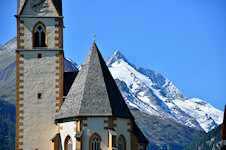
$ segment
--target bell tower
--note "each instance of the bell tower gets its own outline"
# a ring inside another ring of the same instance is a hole
[[[63,61],[64,57],[63,46],[63,28],[62,5],[62,0],[18,0],[17,15],[16,14],[17,24],[17,39],[16,62],[17,69],[16,70],[16,133],[15,150],[50,150],[54,148],[50,141],[57,132],[57,126],[55,123],[55,115],[59,110],[63,102]]]

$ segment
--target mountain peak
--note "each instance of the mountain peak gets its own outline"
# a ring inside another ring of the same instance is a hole
[[[110,58],[109,56],[109,58],[106,62],[107,66],[110,67],[111,67],[111,66],[114,62],[122,60],[130,65],[136,69],[135,65],[134,65],[128,61],[125,57],[121,52],[122,51],[116,50]]]
[[[64,58],[64,63],[63,61],[64,65],[64,72],[78,72],[78,67],[76,63],[70,59],[68,58]]]
[[[121,59],[127,62],[128,62],[124,55],[118,50],[117,49],[111,57],[113,57],[118,60]]]
[[[114,56],[120,57],[121,58],[125,58],[123,54],[118,50],[116,50],[113,55]]]

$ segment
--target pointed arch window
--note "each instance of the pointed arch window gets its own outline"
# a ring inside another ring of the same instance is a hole
[[[34,28],[33,37],[33,46],[36,47],[40,47],[38,48],[43,47],[47,47],[46,42],[46,28],[44,24],[40,22],[36,24]]]
[[[65,147],[65,150],[73,150],[72,147],[73,149],[73,144],[72,140],[70,136],[67,136],[65,140],[65,145],[64,143]]]
[[[118,139],[118,150],[126,150],[126,140],[124,136],[122,135],[120,135]]]
[[[94,133],[90,138],[90,143],[89,141],[90,145],[90,150],[101,150],[101,140],[100,136],[96,133]]]

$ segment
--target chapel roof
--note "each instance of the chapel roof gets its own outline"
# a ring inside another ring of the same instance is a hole
[[[63,119],[82,116],[110,116],[126,118],[133,119],[133,117],[118,88],[100,52],[97,46],[94,42],[88,54],[86,59],[74,81],[60,110],[55,119]]]
[[[62,17],[62,0],[52,0],[53,3],[60,17],[61,15]],[[29,0],[18,0],[17,13],[18,16],[20,14],[22,9],[26,2],[27,1]]]

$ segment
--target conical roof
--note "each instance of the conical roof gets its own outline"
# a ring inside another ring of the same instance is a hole
[[[99,51],[97,46],[94,42],[83,65],[77,76],[74,81],[70,90],[59,112],[56,117],[56,119],[61,119],[74,117],[85,116],[111,116],[134,119],[118,88],[111,74],[106,65],[104,60]]]

